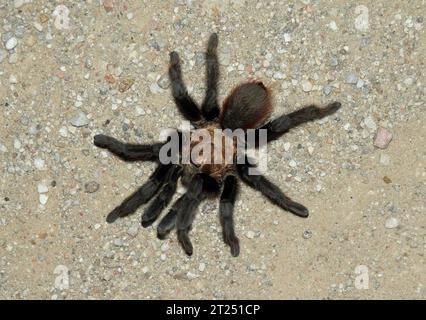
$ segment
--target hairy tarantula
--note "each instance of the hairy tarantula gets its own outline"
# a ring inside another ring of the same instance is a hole
[[[194,220],[196,209],[201,201],[209,195],[220,196],[219,212],[224,242],[229,245],[233,256],[238,256],[240,251],[239,241],[234,230],[233,211],[239,188],[238,183],[239,179],[262,194],[274,204],[300,217],[308,217],[308,209],[287,196],[274,184],[262,175],[249,175],[250,163],[233,163],[211,164],[202,162],[192,162],[188,164],[166,164],[159,162],[159,154],[164,142],[149,144],[135,144],[123,143],[111,137],[102,134],[94,136],[94,145],[104,148],[126,161],[158,161],[158,166],[146,183],[128,197],[107,216],[107,221],[112,224],[116,219],[133,213],[142,205],[153,199],[142,216],[142,226],[147,227],[155,221],[170,202],[177,188],[179,178],[188,190],[172,205],[169,212],[162,218],[157,227],[157,234],[160,239],[164,239],[168,233],[176,227],[178,240],[187,255],[192,255],[193,248],[188,235]],[[342,105],[337,101],[320,108],[315,105],[310,105],[291,113],[283,115],[266,123],[272,111],[271,93],[261,81],[250,81],[236,86],[226,98],[221,109],[218,103],[218,94],[219,66],[217,53],[218,39],[217,33],[212,33],[209,39],[205,56],[207,85],[205,98],[200,108],[188,93],[182,77],[179,55],[175,52],[170,53],[169,75],[174,101],[181,114],[196,128],[203,128],[208,130],[241,129],[267,130],[267,142],[277,139],[290,130],[306,122],[323,118],[336,112]],[[234,151],[234,161],[236,156]]]

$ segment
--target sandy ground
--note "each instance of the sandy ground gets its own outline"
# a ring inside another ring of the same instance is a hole
[[[425,62],[424,1],[277,1],[259,4],[255,1],[6,1],[0,1],[0,298],[7,299],[188,299],[201,298],[318,299],[379,298],[426,299],[425,249],[426,233]],[[193,97],[201,102],[204,90],[203,52],[207,38],[213,30],[219,33],[221,68],[221,99],[237,83],[249,78],[259,78],[274,90],[275,106],[274,116],[295,110],[306,104],[339,101],[344,105],[338,113],[326,119],[297,128],[268,147],[268,176],[290,196],[311,209],[309,219],[300,219],[275,207],[254,191],[244,185],[235,210],[236,230],[241,242],[241,255],[234,259],[222,241],[216,201],[207,201],[200,206],[191,235],[195,249],[193,257],[185,257],[173,233],[166,241],[157,240],[155,227],[144,229],[139,225],[143,208],[133,215],[110,225],[105,222],[106,214],[146,180],[155,165],[148,163],[126,163],[92,145],[93,135],[103,132],[125,141],[139,142],[156,141],[162,129],[180,125],[181,119],[172,102],[166,75],[169,51],[176,50],[180,53],[186,82]],[[393,136],[391,143],[380,150],[373,144],[377,131],[382,129]]]

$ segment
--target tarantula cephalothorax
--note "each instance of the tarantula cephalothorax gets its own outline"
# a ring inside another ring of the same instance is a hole
[[[159,223],[157,227],[158,237],[162,239],[176,226],[178,240],[187,254],[191,255],[193,250],[189,235],[199,203],[208,195],[220,196],[219,213],[224,242],[229,245],[233,256],[239,256],[239,241],[234,232],[233,213],[234,204],[238,194],[238,180],[240,179],[250,187],[260,192],[274,204],[300,217],[308,217],[308,209],[286,196],[278,187],[263,176],[249,174],[251,164],[234,161],[220,164],[210,164],[201,162],[185,164],[163,163],[158,159],[163,142],[142,145],[123,143],[111,137],[103,135],[96,135],[93,142],[96,146],[107,149],[126,161],[156,161],[159,165],[145,184],[127,198],[108,215],[107,222],[113,222],[118,218],[134,213],[139,207],[153,199],[142,216],[142,225],[146,227],[152,224],[159,216],[161,212],[170,202],[176,190],[179,178],[187,188],[186,192],[173,204],[170,210]],[[270,91],[259,81],[250,81],[239,85],[232,90],[220,108],[217,100],[218,92],[219,66],[217,53],[218,37],[214,32],[209,39],[205,56],[207,77],[206,95],[200,108],[188,93],[182,78],[179,56],[176,52],[171,52],[170,57],[169,73],[174,101],[181,114],[196,128],[212,129],[244,129],[266,130],[268,142],[276,139],[298,125],[330,115],[338,110],[342,104],[335,102],[321,108],[313,104],[291,113],[283,115],[274,120],[267,122],[272,110]]]

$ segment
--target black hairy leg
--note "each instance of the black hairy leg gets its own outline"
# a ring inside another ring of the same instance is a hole
[[[204,100],[202,104],[202,113],[205,119],[211,121],[219,116],[220,111],[217,99],[218,93],[219,66],[218,57],[217,55],[218,37],[216,33],[212,33],[209,39],[207,48],[205,56],[206,70],[206,84],[207,82],[206,92]]]
[[[182,173],[182,167],[177,165],[173,165],[171,169],[168,173],[166,179],[165,177],[164,185],[154,200],[153,200],[145,211],[142,217],[142,226],[147,227],[151,225],[158,217],[161,213],[164,208],[169,204],[175,192],[177,187],[177,183],[179,178]]]
[[[324,107],[319,107],[315,105],[310,105],[298,110],[288,114],[283,115],[274,120],[269,122],[259,129],[267,129],[267,141],[275,140],[279,138],[284,134],[290,130],[304,123],[320,119],[330,115],[336,112],[342,105],[338,102],[334,102]]]
[[[232,256],[237,257],[240,251],[239,241],[235,234],[234,227],[233,214],[234,206],[239,190],[237,177],[230,175],[225,178],[223,190],[220,199],[220,205],[219,210],[220,220],[222,227],[223,240],[226,244],[230,246]]]
[[[198,106],[189,94],[187,90],[186,86],[182,78],[182,75],[180,61],[178,53],[173,51],[170,55],[169,76],[171,84],[173,98],[179,110],[184,117],[191,122],[195,122],[201,120],[201,113]]]
[[[237,169],[240,177],[244,182],[252,188],[259,191],[273,203],[277,205],[285,210],[290,212],[300,217],[308,217],[309,213],[308,209],[302,205],[292,200],[288,197],[274,184],[262,175],[258,174],[254,175],[250,175],[248,171],[251,166],[244,164],[242,165],[237,165]]]
[[[193,221],[195,217],[195,212],[202,199],[203,181],[201,175],[197,174],[191,179],[187,190],[173,205],[168,213],[161,221],[157,227],[157,234],[160,239],[164,239],[167,234],[176,226],[178,239],[187,255],[192,255],[193,249],[191,242],[188,235]]]
[[[126,161],[153,161],[158,159],[159,153],[163,143],[146,144],[137,144],[123,143],[112,137],[101,134],[97,134],[99,135],[94,136],[94,144],[98,147],[103,148],[108,150],[122,159]]]
[[[111,223],[118,219],[118,218],[126,216],[133,213],[142,205],[146,203],[156,194],[163,184],[168,174],[171,169],[171,165],[167,165],[159,164],[157,168],[149,178],[147,182],[143,185],[135,192],[128,197],[107,216],[107,222]]]

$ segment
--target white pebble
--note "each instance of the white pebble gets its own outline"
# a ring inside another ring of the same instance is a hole
[[[42,32],[43,31],[43,27],[40,23],[36,22],[34,22],[34,27],[38,32]]]
[[[15,8],[19,8],[24,4],[24,0],[14,0],[14,6]]]
[[[294,168],[295,167],[297,166],[297,162],[296,161],[292,159],[292,160],[289,161],[289,166]]]
[[[4,144],[0,143],[0,152],[5,153],[3,152],[7,152],[8,149],[7,148]]]
[[[15,48],[17,46],[18,42],[16,38],[14,37],[10,38],[6,43],[6,48],[7,50],[11,50]]]
[[[130,226],[127,231],[127,234],[131,236],[131,237],[135,237],[138,233],[139,229],[139,225],[138,224],[134,224]]]
[[[252,239],[255,237],[255,233],[252,231],[248,231],[246,234],[247,238]]]
[[[291,41],[291,35],[289,33],[285,33],[284,36],[284,41],[287,43]]]
[[[284,149],[287,153],[289,151],[291,144],[289,142],[285,142],[284,145]]]
[[[65,137],[69,136],[68,135],[68,131],[67,127],[64,126],[60,128],[59,131],[60,136]]]
[[[373,131],[377,129],[377,126],[374,120],[371,116],[369,116],[364,119],[364,123],[369,129]]]
[[[34,164],[37,169],[39,170],[43,170],[45,165],[45,161],[43,159],[39,158],[35,158],[34,160]]]
[[[312,85],[310,81],[306,80],[302,80],[301,84],[302,86],[302,90],[305,92],[309,92],[311,91],[313,86]]]
[[[162,90],[157,83],[152,83],[150,86],[150,91],[154,94],[158,94],[162,92]]]
[[[136,107],[136,112],[138,116],[140,116],[145,115],[145,111],[144,109],[140,107]]]
[[[380,157],[380,163],[387,166],[390,164],[390,159],[389,155],[383,154],[381,154]]]
[[[74,126],[77,127],[81,127],[87,125],[89,122],[89,120],[87,116],[84,112],[80,111],[79,111],[70,119],[70,123]]]
[[[199,277],[200,276],[196,274],[189,271],[187,274],[187,278],[190,280],[191,280],[195,279]]]
[[[359,15],[355,18],[355,28],[360,31],[363,32],[367,31],[369,27],[369,11],[367,7],[363,5],[360,5],[355,8],[355,14]]]
[[[199,266],[199,268],[198,268],[200,272],[203,272],[204,271],[206,267],[205,263],[200,263]]]
[[[14,148],[18,150],[21,149],[22,145],[19,139],[15,138],[14,141]]]
[[[48,200],[48,196],[45,194],[40,194],[39,196],[39,200],[40,204],[44,205],[46,204]]]
[[[11,74],[9,78],[9,83],[12,84],[17,84],[18,82],[17,77],[15,75]]]
[[[49,189],[48,190],[48,186],[42,183],[39,183],[37,186],[38,193],[43,194],[43,193],[47,193]]]
[[[392,229],[398,227],[399,223],[399,220],[398,219],[394,217],[391,217],[387,219],[385,223],[385,227],[388,229]]]
[[[338,30],[338,29],[337,25],[335,21],[331,21],[328,25],[330,29],[334,31]]]

